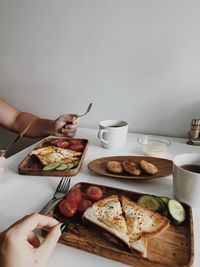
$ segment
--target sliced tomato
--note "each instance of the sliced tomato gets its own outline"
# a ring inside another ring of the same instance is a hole
[[[61,141],[57,142],[56,146],[57,144],[57,148],[58,147],[66,149],[67,148],[70,146],[69,142],[63,140],[59,140]]]
[[[79,152],[83,151],[84,149],[84,145],[80,144],[81,145],[76,144],[78,145],[70,145],[70,147],[69,148],[74,151]]]
[[[77,210],[77,204],[73,202],[68,201],[67,199],[63,199],[59,204],[59,206],[58,206],[60,211],[63,216],[68,217],[72,217],[74,214],[75,216],[75,214]]]
[[[75,189],[71,189],[66,196],[66,199],[71,202],[78,204],[80,202],[82,198],[82,194],[80,189],[78,188],[73,188]]]
[[[57,146],[57,143],[61,141],[60,139],[54,139],[50,141],[51,144],[55,146]]]
[[[70,145],[80,145],[81,144],[81,140],[77,139],[72,139],[70,140],[69,141]]]
[[[78,205],[78,208],[77,208],[79,212],[83,212],[89,207],[93,205],[91,204],[93,204],[91,200],[87,199],[82,199]]]
[[[100,187],[96,186],[89,186],[86,191],[86,193],[89,199],[93,201],[97,201],[101,199],[103,195],[103,193]]]

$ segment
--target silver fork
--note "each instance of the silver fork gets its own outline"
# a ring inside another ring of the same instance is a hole
[[[90,103],[88,106],[87,110],[82,114],[77,116],[78,118],[83,116],[87,114],[90,110],[92,106],[93,103]]]
[[[45,215],[47,215],[56,205],[65,195],[68,191],[70,187],[70,178],[68,177],[62,177],[62,178],[59,183],[53,196],[53,197],[44,207],[39,213]]]

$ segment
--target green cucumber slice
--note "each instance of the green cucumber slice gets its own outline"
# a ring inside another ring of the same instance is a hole
[[[163,204],[157,199],[158,198],[152,195],[142,195],[137,201],[137,203],[145,208],[159,212],[161,212],[163,209]]]
[[[164,211],[164,209],[165,211],[167,207],[163,200],[159,197],[157,196],[155,196],[160,203],[160,207],[158,211],[158,212],[163,213]]]
[[[162,216],[163,215],[167,217],[169,217],[168,210],[168,203],[170,199],[171,198],[165,197],[159,197],[161,201],[165,204],[165,208],[162,212]]]
[[[172,199],[171,198],[168,202],[168,213],[171,220],[174,224],[178,225],[182,223],[184,220],[185,222],[186,215],[185,210],[181,203],[176,200]]]
[[[77,167],[80,161],[75,161],[74,163],[74,167]]]
[[[43,170],[46,171],[53,170],[57,168],[59,165],[60,167],[60,163],[56,162],[54,162],[50,164],[43,167]]]
[[[56,169],[57,170],[61,170],[59,171],[63,170],[66,170],[68,167],[69,166],[65,163],[61,163]]]
[[[74,163],[67,163],[67,167],[68,169],[72,169],[74,167]]]
[[[168,201],[171,199],[167,197],[158,197],[167,205],[168,205]]]

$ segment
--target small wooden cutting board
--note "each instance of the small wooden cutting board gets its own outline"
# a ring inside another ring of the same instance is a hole
[[[182,203],[186,211],[186,221],[179,226],[171,224],[168,230],[167,230],[157,238],[148,240],[148,257],[144,258],[129,251],[129,249],[123,244],[111,237],[112,236],[96,226],[89,224],[83,222],[79,213],[70,219],[62,216],[57,207],[50,212],[49,216],[55,217],[57,219],[61,222],[70,222],[67,231],[63,233],[59,241],[61,243],[74,247],[114,260],[136,267],[187,267],[192,266],[194,254],[193,225],[192,212],[191,207],[183,203]],[[98,185],[103,191],[104,197],[114,194],[126,196],[135,201],[143,194],[134,192]],[[80,187],[83,195],[85,194],[86,190],[91,184],[85,183],[81,183],[74,185]]]

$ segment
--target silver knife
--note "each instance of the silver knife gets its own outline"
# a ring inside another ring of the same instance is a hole
[[[52,209],[56,208],[55,207],[63,197],[60,198],[55,200],[50,200],[42,209],[39,213],[43,215],[48,215]]]
[[[43,208],[39,213],[44,215],[48,215],[51,210],[56,206],[63,197],[65,197],[66,193],[69,191],[70,185],[70,178],[68,177],[62,177],[62,178],[59,183],[57,187],[53,197]]]
[[[31,125],[33,121],[31,121],[22,132],[17,135],[17,137],[16,137],[9,143],[5,149],[0,151],[0,156],[4,156],[5,157],[8,151],[13,145],[14,144],[23,137],[28,130]]]

